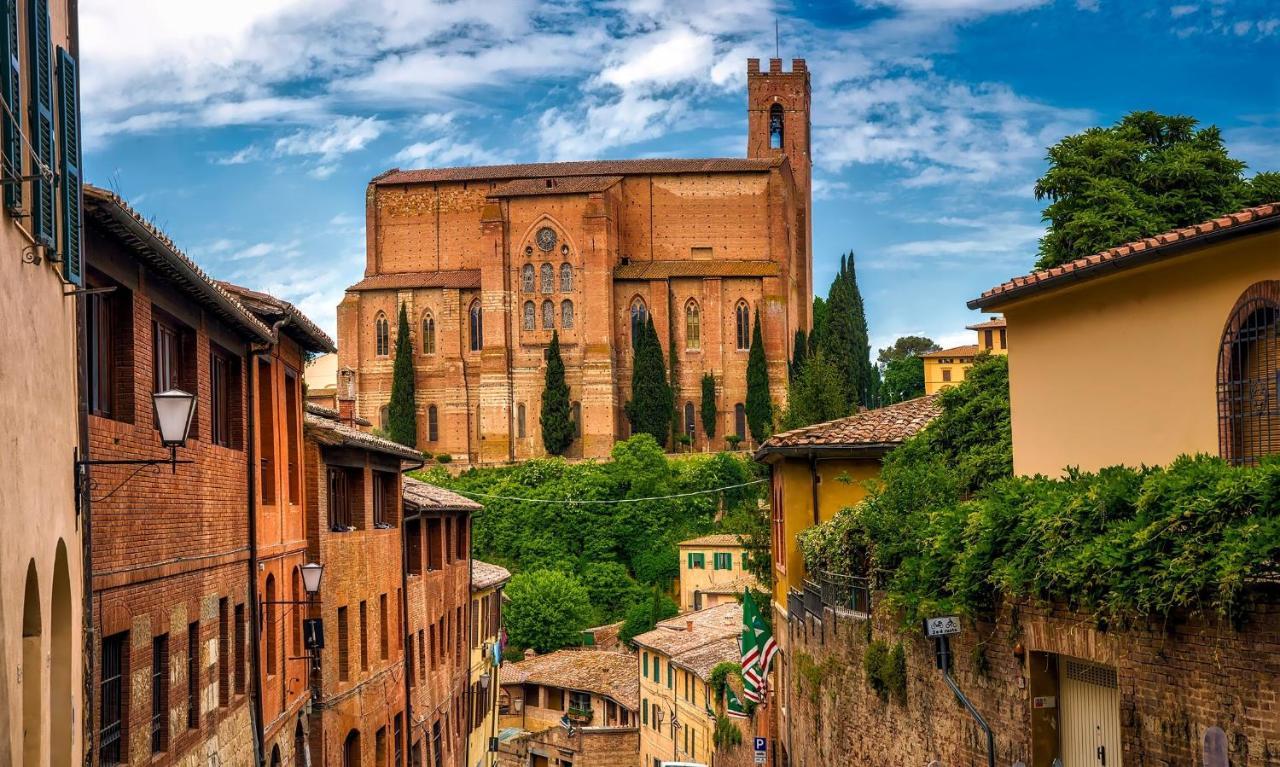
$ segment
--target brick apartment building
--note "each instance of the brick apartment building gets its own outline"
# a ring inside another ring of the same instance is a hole
[[[0,359],[5,364],[0,379],[0,524],[0,713],[0,764],[70,765],[81,760],[84,698],[82,684],[84,579],[81,553],[83,517],[77,503],[74,462],[86,448],[77,420],[77,313],[85,298],[72,293],[83,282],[79,224],[79,120],[76,91],[75,3],[5,2],[2,20],[6,70],[0,90],[5,109],[0,112],[0,284],[5,285],[0,307]]]
[[[192,462],[172,467],[94,466],[92,486],[92,608],[94,639],[92,763],[167,765],[199,760],[216,753],[224,765],[251,764],[256,760],[250,700],[249,468],[248,363],[251,346],[270,344],[272,332],[173,246],[167,238],[113,194],[87,185],[84,190],[86,286],[115,290],[91,295],[86,302],[88,434],[93,459],[142,460],[164,457],[150,394],[175,387],[198,395],[189,438],[176,457]]]
[[[256,593],[252,603],[259,647],[254,665],[261,698],[255,721],[261,722],[262,753],[268,764],[305,764],[300,747],[306,747],[304,707],[310,696],[310,668],[302,636],[305,595],[301,569],[308,561],[302,456],[303,412],[302,373],[308,353],[334,352],[333,340],[292,305],[272,296],[223,282],[221,286],[271,330],[277,342],[254,353],[248,379],[253,395],[252,429],[255,439],[250,463],[258,469],[251,477],[253,488],[251,571],[256,574]]]
[[[755,58],[748,61],[747,158],[601,161],[388,171],[370,181],[366,197],[367,262],[364,280],[350,287],[338,309],[339,369],[355,371],[360,415],[379,423],[390,394],[398,309],[406,306],[410,319],[418,408],[418,446],[474,463],[502,462],[543,455],[538,418],[545,348],[558,330],[579,435],[570,456],[606,457],[614,441],[630,434],[623,404],[629,399],[634,325],[651,316],[664,347],[675,352],[682,427],[698,447],[720,447],[726,434],[745,435],[746,367],[753,323],[759,314],[773,396],[785,397],[788,355],[794,331],[811,327],[810,81],[804,59],[794,59],[789,73],[773,58],[766,73]],[[715,440],[706,440],[698,423],[703,373],[716,376],[718,423]]]
[[[410,764],[414,767],[434,766],[467,767],[467,748],[469,735],[467,698],[471,656],[471,600],[470,515],[481,508],[477,503],[446,490],[406,477],[404,481],[404,539],[408,638],[406,660],[411,715],[409,719]]]
[[[403,764],[407,728],[404,594],[403,590],[401,470],[422,465],[419,452],[360,430],[360,423],[350,417],[350,403],[343,403],[345,420],[333,411],[309,405],[305,413],[303,468],[308,560],[325,565],[318,599],[308,608],[308,617],[323,619],[324,644],[312,680],[314,695],[307,735],[312,764],[349,766]]]

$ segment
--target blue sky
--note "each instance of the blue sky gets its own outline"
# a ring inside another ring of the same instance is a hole
[[[360,279],[364,264],[363,198],[367,180],[384,169],[522,161],[661,156],[742,156],[745,151],[745,59],[773,55],[775,19],[779,20],[782,58],[807,57],[814,80],[815,290],[824,295],[842,252],[854,251],[874,346],[905,334],[926,334],[945,344],[967,342],[965,299],[1031,266],[1043,223],[1031,188],[1044,167],[1044,148],[1068,134],[1139,109],[1189,114],[1223,129],[1231,152],[1256,170],[1280,170],[1280,6],[1255,0],[1206,0],[1163,4],[1118,0],[678,0],[428,2],[424,0],[223,0],[217,4],[160,0],[91,0],[80,5],[87,180],[120,192],[214,275],[291,299],[329,330],[344,287]]]

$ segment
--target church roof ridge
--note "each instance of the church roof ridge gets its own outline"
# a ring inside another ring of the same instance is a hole
[[[374,177],[370,183],[376,185],[427,183],[446,181],[500,180],[555,177],[699,173],[764,172],[783,166],[784,157],[768,158],[649,158],[533,163],[402,170],[392,169]]]

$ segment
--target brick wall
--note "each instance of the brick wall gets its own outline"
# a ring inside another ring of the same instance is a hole
[[[1280,678],[1280,592],[1260,592],[1238,628],[1227,622],[1187,616],[1108,631],[1099,631],[1088,616],[1062,608],[1026,603],[1005,604],[994,621],[968,625],[952,642],[954,677],[996,733],[997,764],[1048,765],[1055,754],[1057,734],[1044,724],[1053,709],[1032,710],[1032,697],[1053,693],[1044,670],[1065,656],[1115,668],[1119,691],[1119,714],[1124,765],[1200,765],[1203,732],[1213,725],[1226,731],[1231,765],[1280,765],[1280,713],[1276,680]],[[813,767],[841,763],[893,766],[935,762],[945,767],[985,764],[985,738],[951,693],[934,664],[933,646],[914,627],[902,632],[899,617],[878,610],[872,621],[839,617],[827,608],[824,620],[794,619],[789,625],[780,677],[791,710],[780,722],[781,737],[789,741],[792,767]],[[867,686],[862,663],[869,635],[876,640],[903,641],[907,657],[906,702],[883,701]],[[1023,658],[1014,657],[1014,645],[1021,645]]]
[[[529,754],[549,756],[553,759],[562,756],[566,764],[570,763],[576,767],[636,767],[638,756],[638,730],[634,728],[587,728],[577,731],[572,737],[559,725],[538,732],[529,734],[500,744],[498,763],[501,767],[523,767],[529,763]]]

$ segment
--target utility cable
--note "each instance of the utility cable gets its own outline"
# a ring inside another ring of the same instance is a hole
[[[720,492],[749,486],[767,482],[767,479],[758,479],[747,482],[716,488],[669,495],[637,498],[594,500],[570,499],[552,499],[530,498],[491,494],[451,488],[452,491],[461,495],[498,500],[534,503],[579,505],[594,504],[619,504],[676,499]]]

